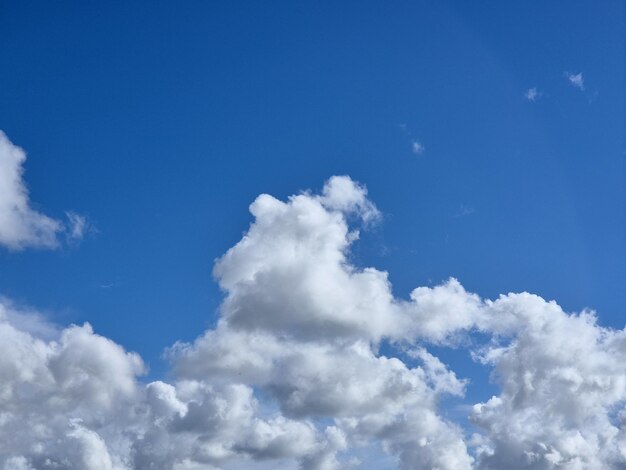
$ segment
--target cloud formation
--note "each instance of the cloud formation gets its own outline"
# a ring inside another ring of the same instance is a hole
[[[12,143],[4,133],[0,130],[0,244],[11,250],[20,250],[28,247],[55,248],[60,244],[59,235],[67,230],[69,238],[77,240],[83,237],[87,219],[73,212],[68,212],[68,224],[56,219],[47,216],[33,209],[29,200],[28,190],[23,180],[24,166],[26,155],[22,149]]]
[[[175,469],[260,468],[268,461],[275,468],[331,470],[359,466],[354,453],[363,448],[391,454],[401,470],[434,469],[614,469],[626,467],[626,331],[600,327],[593,312],[567,314],[556,304],[527,293],[503,295],[491,301],[469,292],[454,278],[434,287],[416,287],[407,299],[395,297],[386,272],[350,263],[350,247],[359,238],[357,227],[381,217],[362,186],[346,177],[331,177],[319,195],[307,191],[282,202],[264,193],[249,206],[254,219],[243,238],[215,262],[214,275],[225,295],[217,325],[190,343],[177,343],[168,349],[172,381],[141,382],[145,367],[139,356],[94,333],[89,325],[56,329],[4,299],[0,299],[0,469]],[[477,363],[490,368],[500,393],[472,406],[470,418],[476,429],[473,434],[445,418],[440,403],[445,396],[462,398],[468,381],[433,354],[433,346],[465,349]]]
[[[565,75],[568,80],[569,80],[570,84],[581,91],[585,89],[584,84],[584,78],[582,73],[578,73],[576,74],[568,72],[566,72]]]
[[[66,216],[68,220],[67,225],[67,237],[71,240],[81,240],[85,235],[85,234],[91,227],[87,220],[88,219],[84,216],[76,213],[72,211],[66,211]]]
[[[536,101],[541,94],[540,93],[537,89],[536,87],[531,87],[524,93],[524,97],[529,101],[533,102]]]
[[[419,155],[423,154],[424,150],[425,150],[423,145],[418,141],[414,139],[411,143],[411,148],[413,153],[417,155]]]

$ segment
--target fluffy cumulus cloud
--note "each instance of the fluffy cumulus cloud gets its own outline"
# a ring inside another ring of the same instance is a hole
[[[70,239],[77,240],[82,238],[88,223],[84,217],[73,212],[67,212],[68,219],[67,223],[47,216],[37,211],[31,207],[28,191],[23,179],[24,165],[26,154],[21,148],[13,144],[4,133],[0,130],[0,244],[12,250],[18,250],[29,247],[55,248],[59,246],[59,236],[65,233]]]
[[[172,385],[161,382],[142,384],[137,379],[146,370],[138,355],[124,351],[119,345],[94,333],[88,324],[56,330],[45,325],[36,325],[37,319],[24,320],[19,327],[14,320],[27,316],[4,299],[0,305],[0,469],[45,469],[116,470],[121,469],[220,468],[222,464],[238,456],[243,459],[312,458],[323,453],[336,442],[319,434],[312,423],[306,420],[292,420],[275,413],[263,416],[250,386],[241,383],[204,380],[182,380]],[[43,340],[38,332],[52,330],[53,336]],[[328,433],[341,433],[336,428],[330,427]]]
[[[350,248],[360,236],[355,227],[366,226],[381,217],[364,188],[347,177],[332,177],[318,195],[307,191],[283,201],[261,194],[249,207],[254,219],[247,233],[215,263],[214,275],[224,293],[218,324],[191,343],[177,343],[166,351],[172,366],[170,383],[141,381],[145,368],[139,356],[94,333],[89,325],[55,328],[4,299],[0,300],[0,469],[196,469],[269,468],[320,470],[373,467],[355,457],[367,449],[388,454],[398,469],[591,469],[626,468],[626,332],[599,327],[593,312],[565,313],[557,304],[526,293],[504,295],[495,300],[481,299],[452,278],[435,287],[416,287],[405,300],[394,296],[386,271],[358,267],[350,263]],[[500,393],[470,407],[471,432],[445,417],[441,399],[452,396],[462,401],[468,380],[433,354],[434,347],[464,348],[477,363],[490,369]]]
[[[567,316],[557,304],[529,294],[506,295],[486,306],[490,314],[486,325],[496,336],[507,340],[496,340],[477,353],[479,361],[495,366],[494,374],[502,388],[501,394],[474,406],[471,418],[476,424],[486,430],[489,442],[480,452],[482,468],[586,469],[626,468],[626,437],[623,407],[626,396],[626,332],[605,329],[598,326],[594,315],[590,312]]]

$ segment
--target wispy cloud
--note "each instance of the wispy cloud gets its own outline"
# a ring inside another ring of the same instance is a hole
[[[582,72],[578,73],[575,73],[565,72],[565,75],[571,85],[580,90],[585,90],[584,79]]]
[[[66,227],[67,235],[68,238],[73,241],[79,241],[89,232],[93,232],[95,229],[85,216],[76,213],[72,211],[66,211],[66,216],[68,220]]]
[[[454,216],[457,217],[463,217],[468,216],[474,213],[475,209],[471,206],[465,205],[466,204],[461,204],[458,211],[456,212]]]
[[[417,155],[421,155],[424,153],[425,149],[423,145],[418,141],[414,139],[411,143],[411,149],[413,153]]]
[[[411,131],[406,123],[402,123],[398,125],[403,132],[410,140],[410,148],[412,153],[416,155],[421,155],[424,153],[425,149],[424,145],[415,137],[415,133]]]
[[[541,95],[541,94],[537,89],[536,87],[531,87],[533,88],[529,88],[524,94],[524,97],[529,101],[533,102],[537,100]]]

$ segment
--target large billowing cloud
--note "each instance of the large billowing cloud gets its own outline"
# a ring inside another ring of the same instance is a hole
[[[317,433],[314,425],[306,420],[291,420],[275,413],[262,413],[251,387],[241,383],[204,380],[182,380],[172,385],[160,382],[143,385],[136,378],[145,371],[140,356],[124,351],[119,345],[94,333],[89,325],[68,327],[43,340],[35,332],[50,331],[49,327],[38,325],[38,320],[18,311],[5,300],[0,305],[0,467],[6,469],[42,469],[53,468],[89,470],[121,469],[220,468],[223,463],[238,457],[245,459],[296,458],[313,459],[343,445],[343,435],[336,427],[329,427],[325,436]],[[26,329],[19,329],[13,320],[24,319],[20,324]]]
[[[0,130],[0,244],[12,250],[18,250],[28,247],[56,248],[59,244],[59,235],[65,232],[70,239],[80,239],[84,234],[87,224],[85,217],[69,211],[67,223],[49,217],[33,209],[30,204],[28,190],[23,180],[24,164],[27,155],[21,148],[13,144],[4,133]]]
[[[599,327],[593,313],[567,314],[555,303],[526,293],[504,295],[493,302],[467,292],[455,278],[434,287],[417,287],[407,299],[394,298],[387,273],[371,268],[362,269],[350,263],[349,248],[359,237],[353,225],[374,223],[380,216],[363,187],[346,177],[330,178],[320,195],[302,193],[283,201],[261,194],[250,207],[254,220],[244,237],[216,262],[214,274],[224,292],[218,324],[191,344],[177,343],[166,352],[172,363],[172,382],[141,383],[142,359],[83,325],[57,330],[5,300],[0,301],[0,469],[188,469],[243,468],[294,468],[328,470],[360,466],[355,456],[364,449],[389,453],[401,469],[591,469],[626,468],[626,332]],[[465,348],[478,363],[490,368],[501,393],[471,407],[472,434],[446,419],[440,404],[444,396],[463,397],[467,376],[451,370],[429,351],[429,346]],[[364,460],[360,468],[373,468]],[[380,351],[397,351],[396,357]]]
[[[557,304],[529,294],[511,294],[486,305],[490,314],[488,325],[493,334],[510,340],[494,341],[478,353],[481,361],[495,366],[495,374],[502,389],[501,394],[475,406],[471,417],[474,422],[485,430],[489,439],[481,455],[482,468],[591,469],[626,468],[626,441],[624,403],[626,399],[626,332],[600,328],[591,312],[572,315],[565,314]]]

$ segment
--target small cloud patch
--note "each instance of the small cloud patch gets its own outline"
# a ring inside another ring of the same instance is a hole
[[[529,101],[534,102],[539,98],[541,94],[537,89],[536,87],[532,87],[527,90],[524,94],[525,99]]]
[[[423,145],[419,142],[417,140],[413,140],[411,143],[411,149],[413,153],[417,155],[421,155],[423,154],[425,149]]]
[[[582,72],[576,74],[568,72],[566,72],[565,75],[568,80],[572,86],[573,86],[581,91],[585,89],[584,80],[584,78]]]

